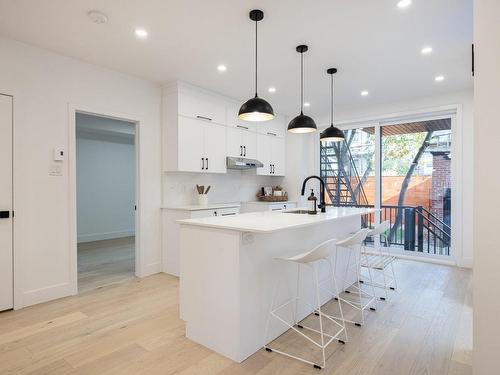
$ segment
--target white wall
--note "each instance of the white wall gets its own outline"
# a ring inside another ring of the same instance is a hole
[[[422,111],[438,107],[459,104],[461,109],[458,133],[462,140],[461,165],[462,179],[464,183],[460,186],[462,190],[462,213],[461,217],[462,223],[462,240],[461,253],[457,260],[459,265],[465,267],[472,267],[473,249],[473,185],[469,182],[473,181],[474,146],[473,105],[473,90],[466,90],[439,96],[417,99],[407,102],[401,102],[372,107],[365,105],[358,110],[340,111],[336,113],[336,121],[339,125],[366,120],[403,112]],[[293,136],[287,137],[287,175],[284,184],[290,186],[298,186],[302,181],[304,176],[312,174],[319,174],[319,136],[317,132],[313,136],[301,135],[298,140]],[[329,123],[328,118],[317,119],[318,128],[324,129]]]
[[[77,114],[76,122],[77,128],[76,158],[77,206],[77,234],[78,242],[84,242],[131,236],[135,236],[135,158],[134,135],[126,136],[106,128],[109,123],[120,123],[134,131],[135,124],[100,117],[81,114]],[[98,131],[89,131],[87,127],[82,127],[92,122]]]
[[[93,108],[97,111],[130,114],[131,118],[140,118],[139,135],[140,202],[138,214],[140,218],[140,263],[139,276],[161,271],[161,171],[160,87],[151,83],[0,37],[0,92],[14,95],[14,172],[15,246],[15,307],[18,308],[60,297],[76,292],[72,283],[70,241],[70,187],[68,159],[63,162],[63,176],[50,176],[48,172],[52,162],[52,148],[59,145],[68,149],[69,141],[69,105]]]
[[[197,199],[196,184],[206,186],[211,186],[208,196],[210,203],[227,203],[247,201],[255,201],[257,193],[262,186],[281,185],[283,181],[283,177],[257,176],[254,170],[243,171],[229,170],[226,174],[175,173],[169,172],[164,174],[165,178],[163,188],[164,206],[177,206],[182,205],[197,204]]]
[[[474,139],[474,179],[469,181],[474,181],[474,273],[473,282],[474,304],[474,339],[473,370],[476,375],[491,375],[499,373],[500,326],[498,322],[500,314],[500,300],[498,290],[500,283],[500,268],[498,224],[500,177],[498,170],[498,153],[500,137],[499,95],[500,81],[500,44],[499,40],[500,30],[500,2],[496,0],[476,0],[474,12],[474,33],[476,72],[475,78]]]

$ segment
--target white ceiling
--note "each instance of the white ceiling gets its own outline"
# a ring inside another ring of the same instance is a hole
[[[409,8],[402,10],[396,7],[397,0],[211,0],[0,0],[0,34],[96,64],[157,82],[166,82],[179,79],[243,100],[253,96],[253,80],[254,26],[248,19],[248,11],[254,8],[263,8],[266,17],[259,25],[260,53],[260,96],[269,100],[278,112],[292,115],[298,111],[299,57],[295,50],[296,45],[306,43],[310,48],[305,57],[306,101],[312,102],[308,113],[318,116],[327,115],[329,102],[329,79],[325,71],[329,67],[336,67],[340,70],[336,77],[336,109],[347,110],[455,91],[473,87],[470,75],[472,32],[472,0],[414,0]],[[106,13],[110,20],[104,24],[93,23],[86,14],[92,8]],[[136,39],[134,29],[139,26],[150,32],[146,40]],[[420,49],[425,45],[431,45],[435,51],[429,56],[421,56]],[[219,73],[216,68],[221,62],[229,67],[225,73]],[[433,77],[442,73],[446,80],[437,84]],[[266,89],[272,84],[278,91],[271,95]],[[371,93],[368,97],[360,97],[360,91],[366,89]]]

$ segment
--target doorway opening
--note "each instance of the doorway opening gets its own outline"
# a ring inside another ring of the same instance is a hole
[[[136,123],[92,114],[77,112],[75,118],[76,132],[76,165],[77,253],[78,275],[78,292],[83,292],[131,279],[135,276],[136,252],[136,141]]]

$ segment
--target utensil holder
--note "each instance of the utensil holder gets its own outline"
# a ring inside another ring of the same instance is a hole
[[[208,204],[208,195],[206,194],[199,194],[198,197],[198,204],[201,206],[207,206]]]

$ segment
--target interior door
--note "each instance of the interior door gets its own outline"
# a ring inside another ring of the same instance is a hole
[[[204,142],[203,138],[204,126],[204,121],[179,116],[178,133],[178,145],[179,149],[178,156],[178,167],[179,171],[194,172],[201,172],[205,170],[204,151]]]
[[[12,213],[12,110],[12,97],[0,94],[0,311],[13,308],[13,246],[12,236],[13,232]]]

